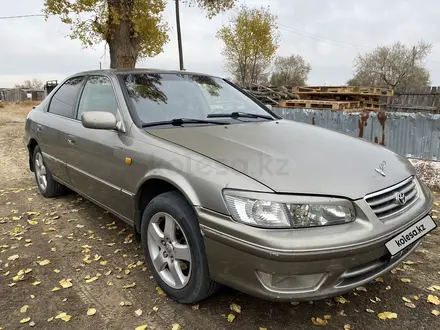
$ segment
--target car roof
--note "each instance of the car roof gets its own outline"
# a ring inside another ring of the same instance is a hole
[[[134,74],[151,73],[155,73],[180,74],[200,75],[220,78],[209,74],[201,73],[184,71],[174,70],[169,70],[149,68],[132,68],[128,69],[110,69],[92,70],[80,72],[71,76],[85,75],[100,74]]]

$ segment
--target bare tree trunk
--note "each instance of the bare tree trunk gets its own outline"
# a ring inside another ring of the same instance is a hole
[[[140,40],[135,34],[134,25],[130,19],[132,15],[134,6],[134,0],[107,0],[109,12],[108,25],[106,40],[109,46],[110,58],[110,68],[134,68],[137,60],[140,49]],[[113,17],[114,14],[118,17]]]

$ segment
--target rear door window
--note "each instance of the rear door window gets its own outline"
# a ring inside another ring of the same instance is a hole
[[[84,77],[75,77],[68,80],[56,91],[52,98],[49,108],[49,113],[51,113],[66,117],[73,118],[75,112],[75,108],[79,93],[83,83]]]

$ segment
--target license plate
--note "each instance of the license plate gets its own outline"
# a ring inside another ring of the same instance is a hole
[[[420,239],[431,231],[436,228],[436,224],[430,216],[428,215],[407,229],[396,236],[385,244],[389,252],[394,255]]]

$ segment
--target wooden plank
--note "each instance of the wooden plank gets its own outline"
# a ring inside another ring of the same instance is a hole
[[[360,107],[360,102],[356,101],[341,101],[343,102],[335,101],[325,101],[315,100],[301,99],[299,100],[291,100],[281,101],[279,104],[280,107],[293,107],[297,108],[320,109],[339,110],[352,109],[356,109]]]
[[[371,87],[341,86],[308,86],[304,87],[293,87],[292,90],[293,93],[327,93],[333,94],[338,93],[354,94],[377,95],[382,95],[391,96],[393,95],[393,91],[389,89]]]

